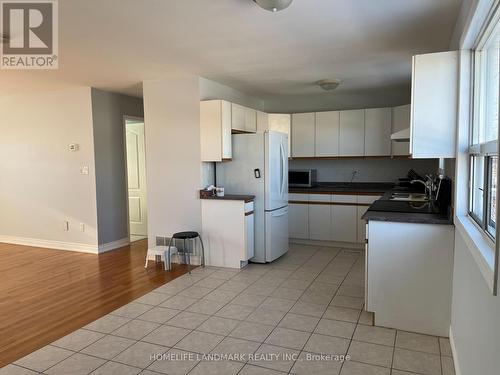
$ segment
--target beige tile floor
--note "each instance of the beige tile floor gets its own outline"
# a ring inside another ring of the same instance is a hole
[[[274,374],[409,375],[413,374],[434,375],[454,375],[453,363],[448,339],[372,326],[372,315],[363,310],[364,282],[364,255],[362,251],[297,245],[292,244],[289,252],[277,261],[267,265],[252,264],[240,271],[228,269],[200,268],[167,284],[98,320],[0,370],[0,374],[47,374],[60,375],[99,374],[111,375],[144,374],[200,375],[211,374],[270,375]],[[342,361],[337,357],[348,354],[349,360]]]

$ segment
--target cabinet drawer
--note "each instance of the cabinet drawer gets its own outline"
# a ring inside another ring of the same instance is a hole
[[[357,197],[359,196],[355,195],[347,195],[335,194],[333,195],[332,196],[332,202],[339,203],[354,203],[354,204],[358,202]]]
[[[303,201],[308,202],[309,200],[309,195],[307,194],[301,194],[293,193],[288,195],[289,198],[287,199],[290,201]]]
[[[358,197],[358,201],[356,201],[360,204],[371,204],[375,201],[381,198],[381,195],[359,195]]]
[[[332,195],[330,194],[310,194],[309,197],[309,202],[323,202],[327,204],[329,204],[331,201]]]

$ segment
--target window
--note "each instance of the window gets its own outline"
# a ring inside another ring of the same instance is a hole
[[[474,53],[474,83],[473,126],[471,134],[470,159],[470,215],[491,239],[495,240],[496,230],[496,214],[498,151],[499,103],[500,79],[500,24],[496,17],[485,30]]]

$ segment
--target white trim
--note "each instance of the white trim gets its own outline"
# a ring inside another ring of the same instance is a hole
[[[116,249],[122,247],[126,246],[130,244],[130,241],[128,237],[127,237],[114,241],[98,245],[98,253],[101,253]]]
[[[462,374],[459,366],[458,358],[453,334],[452,328],[450,325],[449,338],[451,348],[455,371],[455,375],[460,375]]]
[[[487,238],[483,231],[478,229],[472,219],[468,216],[456,216],[454,221],[456,227],[466,243],[468,249],[479,268],[491,292],[493,292],[494,286],[494,274],[495,252],[494,246],[491,240]]]
[[[0,235],[0,242],[5,243],[28,246],[35,247],[49,248],[52,249],[80,252],[98,254],[98,246],[90,244],[74,243],[51,240],[30,238],[22,237],[16,237],[12,236]]]

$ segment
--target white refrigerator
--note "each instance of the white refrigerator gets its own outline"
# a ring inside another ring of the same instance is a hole
[[[289,235],[288,230],[288,134],[272,131],[267,131],[263,133],[249,134],[236,134],[232,136],[232,161],[217,163],[216,172],[216,184],[225,188],[226,192],[232,194],[250,194],[255,195],[254,207],[255,227],[255,256],[250,261],[262,263],[271,262],[287,252],[289,247],[288,240]]]

